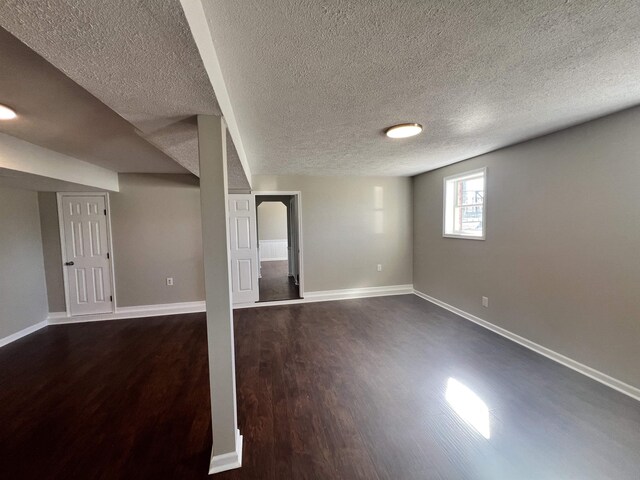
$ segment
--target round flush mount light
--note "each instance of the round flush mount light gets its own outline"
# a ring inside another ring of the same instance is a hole
[[[0,120],[10,120],[16,118],[17,116],[16,112],[12,109],[4,105],[0,104]]]
[[[405,123],[392,126],[386,129],[385,133],[388,137],[393,138],[406,138],[411,137],[417,135],[421,133],[423,129],[422,125],[415,123]]]

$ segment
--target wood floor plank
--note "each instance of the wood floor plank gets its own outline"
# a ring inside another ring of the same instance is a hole
[[[243,468],[212,476],[216,479],[448,479],[640,479],[640,403],[412,295],[236,310],[235,328],[239,426],[244,437]],[[207,478],[211,439],[206,333],[204,314],[185,315],[48,327],[0,349],[0,479],[36,479]],[[490,433],[488,440],[461,417],[446,399],[448,382],[452,377],[465,386],[486,404]]]

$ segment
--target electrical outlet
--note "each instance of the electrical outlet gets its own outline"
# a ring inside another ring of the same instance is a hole
[[[166,285],[168,286],[172,286],[174,285],[174,281],[173,277],[167,277],[166,280]]]
[[[482,306],[488,308],[489,304],[489,301],[488,297],[484,296],[482,296]]]
[[[380,272],[382,271],[382,264],[378,264],[377,267],[377,271]]]

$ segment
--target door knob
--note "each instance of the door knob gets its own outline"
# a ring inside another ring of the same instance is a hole
[[[68,262],[65,262],[65,265],[68,266],[73,266],[74,264],[74,262],[72,261]]]

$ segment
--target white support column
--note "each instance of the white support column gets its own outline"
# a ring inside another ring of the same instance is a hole
[[[216,473],[240,467],[242,459],[242,439],[237,426],[234,337],[229,263],[227,182],[226,159],[226,126],[220,117],[200,115],[198,121],[200,168],[200,182],[205,283],[208,347],[212,416],[213,446],[209,474]]]

